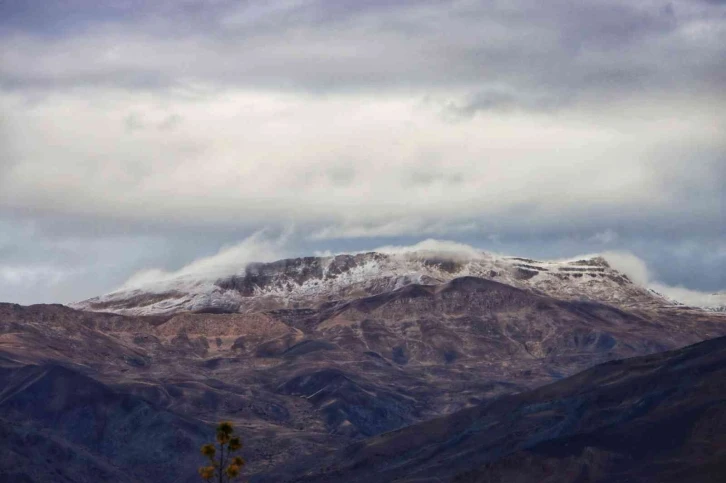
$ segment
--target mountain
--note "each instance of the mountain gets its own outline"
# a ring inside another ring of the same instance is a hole
[[[559,380],[600,362],[666,350],[726,334],[726,318],[721,314],[679,308],[630,310],[587,300],[564,300],[471,275],[436,284],[409,284],[387,292],[303,308],[280,308],[243,313],[185,313],[150,316],[132,316],[74,310],[60,305],[21,306],[0,303],[0,358],[4,359],[8,391],[0,394],[0,429],[24,452],[0,462],[0,474],[11,474],[30,482],[48,481],[47,473],[37,473],[36,438],[47,440],[47,448],[52,464],[68,468],[67,481],[79,481],[82,473],[106,475],[100,481],[125,481],[108,468],[124,469],[138,463],[133,481],[183,481],[180,476],[194,473],[199,461],[193,456],[178,461],[167,454],[166,435],[150,431],[144,441],[144,454],[163,454],[169,471],[162,475],[143,470],[148,461],[139,458],[125,430],[106,432],[104,427],[140,427],[160,420],[169,421],[171,434],[179,434],[179,448],[190,455],[215,420],[228,419],[236,423],[246,438],[250,473],[259,473],[293,459],[415,424]],[[45,387],[56,387],[66,395],[53,418],[44,418],[41,408],[50,397]],[[74,387],[97,387],[75,407]],[[39,387],[13,374],[31,374],[26,380],[44,379]]]
[[[441,482],[476,483],[530,482],[547,483],[587,482],[718,483],[726,474],[726,338],[718,338],[675,351],[603,364],[561,381],[538,389],[504,397],[456,413],[362,441],[326,455],[319,454],[280,469],[256,482],[320,483],[329,482]]]
[[[83,475],[98,475],[97,481],[177,482],[197,473],[197,444],[212,435],[213,422],[231,419],[245,436],[249,474],[261,474],[299,458],[343,448],[349,444],[536,389],[603,362],[665,351],[726,335],[726,315],[674,304],[629,280],[599,257],[558,263],[472,254],[464,256],[418,253],[396,255],[371,253],[331,257],[294,259],[248,266],[243,273],[214,279],[196,277],[176,279],[90,299],[74,306],[0,304],[0,433],[11,443],[0,462],[0,480],[10,474],[13,481],[85,481]],[[150,462],[157,458],[165,471],[156,473]],[[43,408],[46,403],[53,407],[47,418]],[[37,454],[37,446],[47,455],[47,461]],[[49,467],[66,469],[56,476]],[[178,449],[186,458],[173,456]]]
[[[376,253],[288,259],[270,263],[249,264],[241,273],[213,279],[189,276],[122,290],[74,304],[73,308],[133,315],[169,314],[183,312],[247,313],[273,309],[310,307],[329,302],[385,293],[410,284],[437,284],[468,276],[487,279],[565,300],[585,299],[624,307],[673,305],[667,298],[634,283],[624,274],[612,268],[604,258],[597,257],[568,261],[547,262],[523,258],[497,256],[483,252],[463,253],[421,251],[399,254]]]

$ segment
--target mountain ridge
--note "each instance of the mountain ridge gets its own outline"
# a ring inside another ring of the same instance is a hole
[[[624,274],[613,268],[601,256],[565,261],[541,261],[518,257],[504,257],[483,252],[463,254],[451,252],[422,251],[393,254],[372,252],[324,257],[307,257],[284,259],[269,263],[251,263],[238,274],[208,278],[182,277],[140,287],[131,287],[69,305],[77,309],[110,312],[129,315],[153,315],[186,312],[248,313],[265,310],[291,308],[312,308],[324,303],[383,293],[411,284],[438,284],[466,276],[488,279],[566,300],[588,299],[619,306],[673,306],[673,302],[657,293],[634,283]]]

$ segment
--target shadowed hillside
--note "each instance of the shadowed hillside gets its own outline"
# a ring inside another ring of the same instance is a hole
[[[556,383],[535,390],[501,398],[457,413],[363,441],[326,456],[317,456],[255,481],[317,482],[433,482],[450,481],[459,483],[554,482],[721,482],[726,472],[726,338],[719,338],[675,351],[603,364]]]

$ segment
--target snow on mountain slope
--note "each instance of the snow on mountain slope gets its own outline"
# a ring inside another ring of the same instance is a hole
[[[726,313],[726,292],[719,292],[708,295],[707,303],[704,308],[709,311]]]
[[[312,307],[323,303],[383,293],[412,283],[423,284],[440,283],[464,276],[474,276],[489,279],[563,299],[586,299],[622,306],[643,305],[671,305],[670,301],[657,293],[635,284],[625,275],[612,268],[603,257],[594,257],[564,261],[538,261],[524,258],[499,256],[483,252],[465,253],[420,250],[406,253],[386,253],[372,252],[348,255],[286,259],[270,263],[252,263],[236,275],[213,280],[188,277],[121,290],[73,304],[74,308],[134,315],[165,314],[188,311],[207,312],[248,312],[271,309]]]

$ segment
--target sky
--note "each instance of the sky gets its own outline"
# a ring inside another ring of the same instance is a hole
[[[0,301],[21,303],[72,302],[110,291],[150,273],[173,273],[219,260],[240,265],[256,259],[368,250],[383,246],[411,246],[428,239],[445,240],[493,252],[548,259],[603,252],[628,254],[652,285],[693,293],[726,291],[726,2],[719,0],[508,0],[504,1],[278,0],[263,2],[216,0],[47,0],[40,2],[0,0]]]

